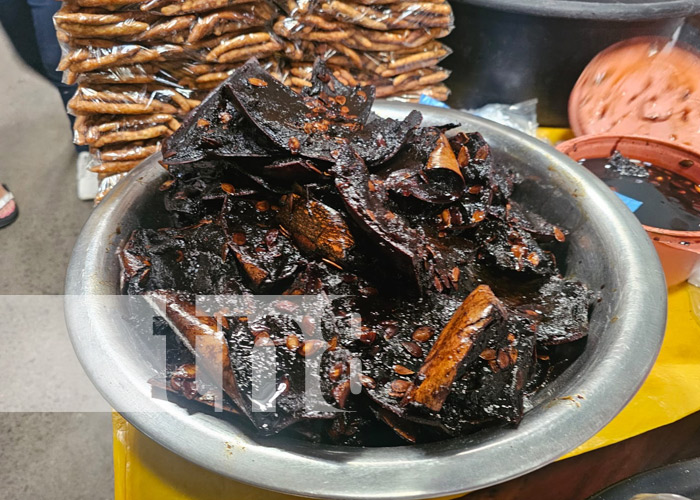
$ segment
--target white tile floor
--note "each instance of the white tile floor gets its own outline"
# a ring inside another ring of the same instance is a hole
[[[60,297],[9,297],[13,295],[57,295],[62,293],[66,266],[75,239],[91,210],[91,204],[78,201],[75,192],[75,155],[67,120],[57,91],[18,61],[0,29],[0,182],[9,184],[17,199],[22,214],[13,226],[0,230],[0,365],[3,371],[3,383],[0,387],[0,500],[105,500],[113,497],[111,426],[109,413],[85,411],[104,408],[73,356],[61,317]],[[52,410],[85,410],[81,413],[36,411],[48,408]],[[71,399],[81,404],[66,404]]]

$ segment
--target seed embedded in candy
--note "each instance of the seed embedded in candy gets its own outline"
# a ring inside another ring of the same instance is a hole
[[[300,347],[301,343],[298,336],[294,334],[291,334],[286,337],[286,346],[289,350],[294,351],[295,351]]]
[[[266,87],[269,85],[265,81],[258,78],[249,78],[247,82],[256,87]]]
[[[402,365],[396,364],[398,365],[394,365],[394,370],[397,374],[406,376],[408,375],[412,375],[416,372]]]
[[[406,392],[411,385],[411,382],[401,379],[397,379],[392,381],[390,385],[391,390],[389,394],[393,397],[402,397]]]
[[[556,240],[560,242],[564,242],[566,238],[564,234],[559,228],[555,227],[554,226],[553,230],[555,237]]]
[[[405,341],[400,343],[408,353],[412,356],[418,358],[423,356],[423,351],[421,347],[417,343],[409,341]]]
[[[304,341],[297,351],[297,353],[304,357],[309,357],[314,355],[318,353],[324,349],[328,344],[324,341],[316,339]]]
[[[435,331],[433,327],[429,326],[420,326],[413,332],[412,337],[413,340],[419,342],[425,342],[429,340],[433,335]]]

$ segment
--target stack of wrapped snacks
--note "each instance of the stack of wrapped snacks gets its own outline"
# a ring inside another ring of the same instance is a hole
[[[76,144],[89,146],[92,157],[90,167],[103,181],[98,197],[102,197],[124,174],[160,148],[160,141],[178,129],[181,120],[209,91],[228,77],[233,70],[251,57],[259,58],[270,73],[296,90],[308,85],[313,61],[318,57],[325,58],[337,78],[345,84],[375,85],[378,97],[415,101],[423,94],[439,100],[447,99],[449,92],[443,82],[450,74],[437,64],[451,52],[438,39],[447,35],[453,26],[452,11],[446,0],[411,2],[391,0],[319,0],[303,3],[292,0],[276,0],[277,4],[255,0],[67,0],[54,19],[63,54],[59,69],[63,70],[66,83],[78,83],[78,90],[69,104],[69,111],[76,116],[74,135]]]
[[[127,172],[145,158],[159,149],[160,141],[178,128],[180,119],[199,103],[208,90],[227,77],[232,70],[250,57],[266,58],[269,71],[280,73],[274,56],[284,45],[267,30],[277,13],[274,7],[263,1],[235,0],[194,0],[183,2],[157,1],[126,3],[121,0],[78,0],[64,5],[54,18],[63,53],[59,69],[63,70],[66,83],[78,83],[78,90],[69,103],[69,111],[76,116],[74,139],[77,144],[89,146],[93,157],[90,169],[103,177]]]
[[[286,55],[292,61],[286,83],[295,88],[308,86],[314,57],[319,56],[326,58],[338,79],[345,84],[371,84],[376,86],[377,96],[413,100],[415,95],[426,94],[438,100],[445,100],[448,96],[448,89],[442,82],[449,76],[448,72],[438,66],[439,62],[450,53],[449,49],[437,40],[450,32],[453,22],[451,7],[445,0],[428,1],[364,0],[345,1],[337,0],[320,0],[314,3],[298,3],[294,0],[281,0],[280,6],[287,15],[279,17],[274,24],[274,31],[286,41]]]

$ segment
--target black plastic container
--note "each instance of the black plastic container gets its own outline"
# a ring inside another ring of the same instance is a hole
[[[622,481],[589,498],[588,500],[629,500],[637,494],[671,494],[680,495],[692,500],[700,500],[700,458],[696,458],[663,467],[637,475]]]
[[[452,0],[456,27],[445,41],[455,52],[444,61],[444,66],[453,71],[448,83],[452,91],[449,105],[458,108],[471,108],[494,102],[514,103],[535,97],[539,99],[538,116],[540,124],[550,126],[567,126],[567,103],[570,91],[588,62],[600,51],[616,42],[632,37],[648,35],[671,36],[683,23],[687,16],[700,12],[700,0],[623,0],[612,2],[601,0],[580,1],[566,0]]]

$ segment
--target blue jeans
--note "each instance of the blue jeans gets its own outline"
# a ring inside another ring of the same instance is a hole
[[[62,74],[56,70],[61,57],[61,51],[56,35],[52,17],[55,12],[61,7],[62,3],[56,0],[0,0],[0,21],[15,49],[27,65],[46,78],[57,88],[65,106],[76,90],[76,85],[65,85],[61,80]],[[75,118],[69,115],[72,127]],[[85,150],[84,147],[77,150]]]

